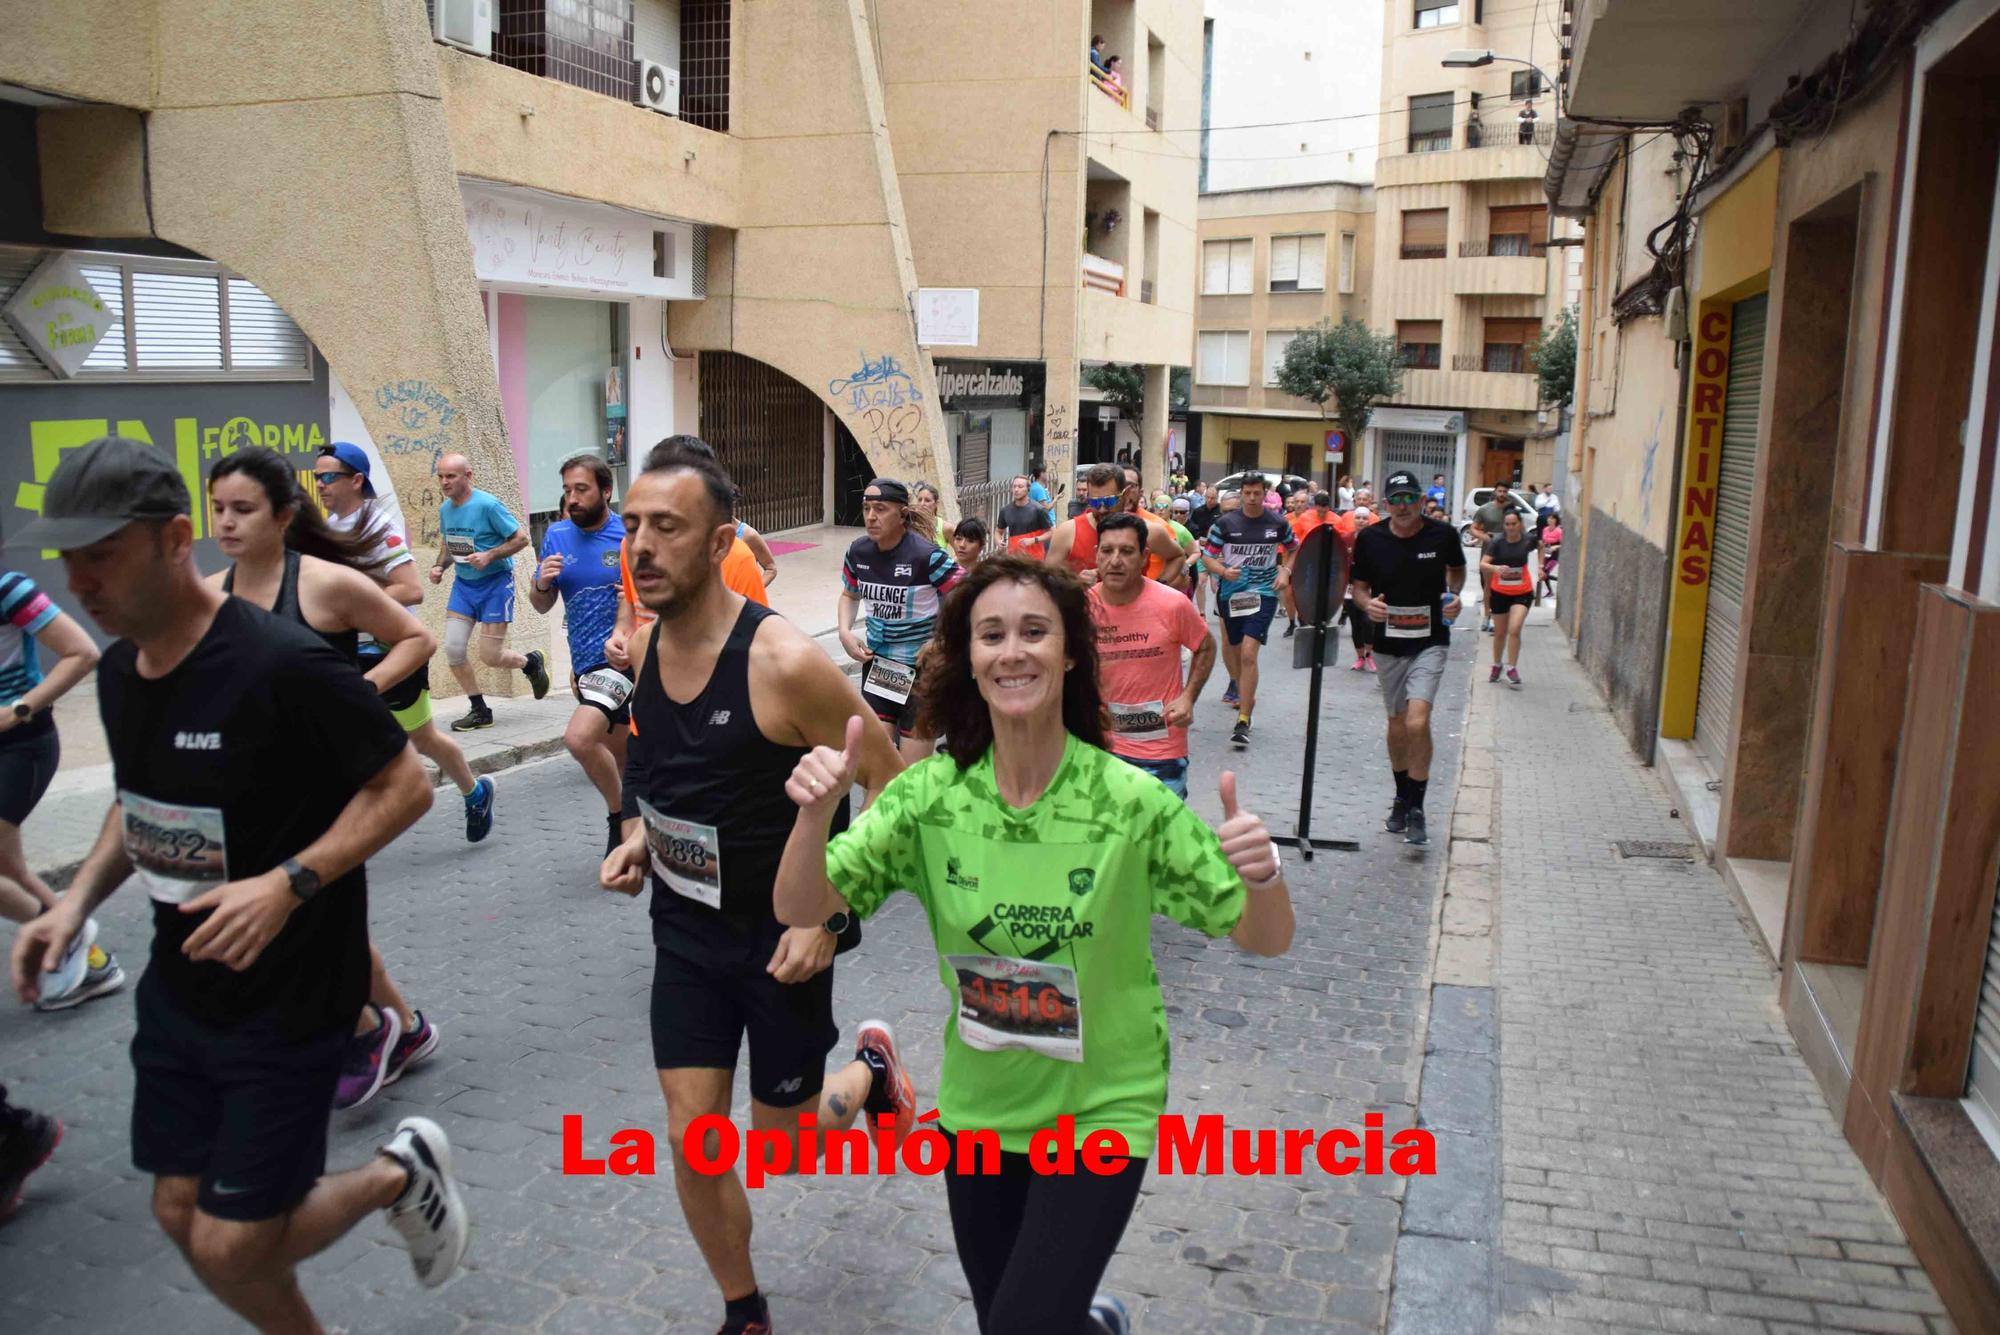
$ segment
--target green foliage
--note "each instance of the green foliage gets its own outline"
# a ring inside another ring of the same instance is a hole
[[[1285,393],[1314,403],[1323,415],[1336,420],[1351,441],[1358,441],[1370,422],[1373,405],[1400,392],[1403,368],[1394,337],[1373,332],[1362,322],[1349,316],[1337,325],[1326,319],[1298,333],[1291,341],[1276,375],[1277,387]]]
[[[1137,364],[1106,363],[1085,369],[1082,378],[1085,384],[1102,392],[1107,402],[1111,403],[1136,424],[1143,414],[1145,370]],[[1171,408],[1185,409],[1190,402],[1191,370],[1185,367],[1171,368],[1169,380],[1169,400]]]
[[[1541,403],[1569,407],[1573,401],[1578,335],[1577,307],[1571,306],[1564,310],[1556,326],[1537,342],[1532,352],[1540,384]]]

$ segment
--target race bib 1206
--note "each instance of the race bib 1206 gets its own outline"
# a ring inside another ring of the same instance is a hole
[[[1110,714],[1114,731],[1118,736],[1135,741],[1167,740],[1169,733],[1163,700],[1129,704],[1106,702],[1106,707]]]
[[[1428,605],[1408,606],[1388,605],[1387,618],[1384,624],[1384,633],[1389,638],[1429,638],[1432,631],[1432,610]]]
[[[955,973],[958,991],[957,1034],[969,1047],[989,1051],[1015,1048],[1069,1062],[1083,1061],[1083,1026],[1074,969],[1057,964],[986,955],[954,954],[945,956],[946,963]]]
[[[153,900],[177,906],[228,880],[224,816],[220,808],[169,804],[126,790],[119,790],[124,845],[136,878]]]
[[[864,687],[869,693],[900,705],[907,701],[913,689],[916,673],[914,666],[901,663],[878,654],[868,662],[864,677]]]
[[[717,910],[721,904],[719,839],[715,827],[678,819],[662,813],[641,797],[638,802],[645,828],[652,869],[673,892]]]

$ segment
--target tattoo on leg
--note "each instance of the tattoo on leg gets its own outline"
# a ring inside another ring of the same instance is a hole
[[[827,1097],[828,1110],[837,1118],[844,1118],[848,1115],[849,1107],[848,1099],[837,1093],[829,1093]]]

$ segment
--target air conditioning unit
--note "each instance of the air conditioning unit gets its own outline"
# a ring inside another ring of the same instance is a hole
[[[640,58],[636,61],[635,100],[638,105],[678,118],[680,107],[680,73],[653,60]]]
[[[437,40],[481,56],[491,56],[495,0],[433,0],[433,33]]]

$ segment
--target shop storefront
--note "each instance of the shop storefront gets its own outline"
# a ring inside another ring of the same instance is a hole
[[[957,483],[962,489],[988,483],[1004,483],[1013,476],[1027,472],[1040,455],[1040,428],[1044,401],[1045,369],[1039,362],[997,362],[938,359],[934,364]]]

